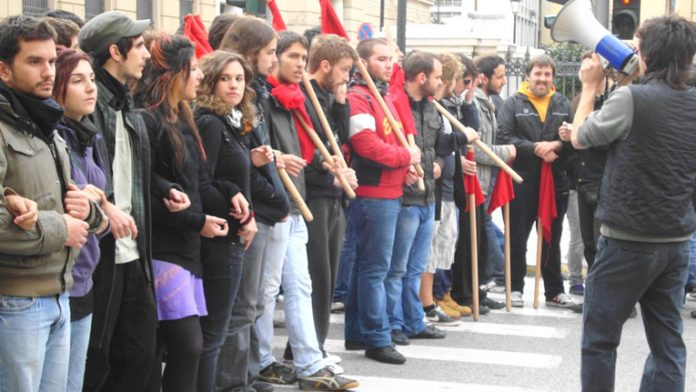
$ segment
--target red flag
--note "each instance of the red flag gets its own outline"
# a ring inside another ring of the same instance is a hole
[[[266,3],[272,15],[272,26],[275,31],[280,31],[287,30],[287,27],[281,15],[275,0],[266,0]]]
[[[330,0],[320,0],[321,14],[321,29],[322,33],[327,34],[334,34],[343,37],[347,40],[350,41],[349,37],[344,29],[340,20],[339,20],[331,3]]]
[[[467,195],[475,194],[475,206],[479,206],[485,202],[485,198],[482,191],[480,184],[476,175],[470,175],[464,174],[464,182],[465,188]],[[469,149],[466,155],[466,159],[473,161],[474,159],[474,154],[473,149]],[[469,211],[470,208],[469,203],[469,199],[467,196],[467,206],[465,211]]]
[[[393,73],[390,81],[389,90],[389,98],[392,102],[400,118],[405,135],[417,135],[417,130],[415,124],[408,97],[404,89],[405,77],[404,71],[398,63],[394,63],[393,68]]]
[[[208,40],[208,32],[199,15],[189,14],[185,16],[184,34],[195,46],[196,57],[199,59],[203,56],[213,51]]]
[[[558,217],[555,196],[555,184],[551,164],[545,161],[542,163],[539,194],[538,217],[541,223],[544,241],[550,244],[551,238],[551,232],[552,222]]]
[[[490,196],[489,206],[487,212],[489,215],[498,208],[507,204],[515,198],[514,189],[512,179],[508,173],[501,169],[498,174],[494,188]]]

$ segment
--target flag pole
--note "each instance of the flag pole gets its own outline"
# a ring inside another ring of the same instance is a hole
[[[314,221],[313,215],[307,206],[304,200],[297,189],[285,168],[280,168],[276,167],[279,176],[289,195],[291,199],[296,205],[304,219],[308,222]],[[279,156],[283,154],[280,150],[273,150],[274,154]]]
[[[508,201],[503,207],[504,231],[504,245],[505,279],[506,311],[510,312],[512,307],[511,300],[511,276],[510,253],[510,204]]]
[[[479,290],[478,267],[477,227],[476,210],[476,192],[471,192],[468,196],[470,231],[471,255],[472,290],[473,304],[472,308],[473,312],[473,320],[478,322],[479,316]],[[473,150],[473,146],[469,146],[468,149]]]
[[[326,162],[333,167],[335,163],[334,159],[326,148],[324,144],[314,129],[305,121],[297,110],[293,110],[293,115],[298,119],[305,131],[312,140]],[[339,173],[335,173],[336,177],[349,198],[354,199],[356,196],[351,186],[344,176]]]
[[[479,140],[472,142],[494,161],[495,161],[496,165],[506,172],[518,183],[522,183],[523,181],[522,177],[518,174],[505,162],[487,146]],[[465,126],[454,116],[437,102],[434,99],[433,102],[438,111],[448,119],[452,125],[462,132],[467,133],[466,129],[471,129],[471,131],[475,132],[474,130]]]
[[[543,235],[543,231],[540,217],[537,220],[537,248],[535,268],[535,275],[534,296],[534,300],[533,305],[534,309],[538,309],[539,305],[539,293],[541,274],[541,261],[542,257]]]

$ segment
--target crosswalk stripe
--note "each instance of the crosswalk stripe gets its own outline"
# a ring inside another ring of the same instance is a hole
[[[513,336],[539,338],[547,338],[562,339],[567,337],[569,333],[568,329],[544,326],[524,325],[506,324],[479,322],[463,322],[456,326],[436,325],[437,327],[449,332],[467,332],[492,335]]]
[[[392,392],[415,391],[454,391],[458,392],[462,391],[471,392],[541,392],[547,390],[535,389],[529,389],[512,386],[502,386],[475,384],[447,382],[419,379],[412,379],[377,377],[350,375],[349,377],[353,378],[359,381],[360,387],[354,391],[365,392]],[[274,388],[280,390],[294,390],[296,386],[290,386],[274,385]]]

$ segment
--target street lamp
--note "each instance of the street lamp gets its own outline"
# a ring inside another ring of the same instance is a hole
[[[516,42],[516,31],[517,15],[519,12],[521,7],[522,1],[523,0],[510,0],[511,7],[513,15],[513,44],[517,43]]]

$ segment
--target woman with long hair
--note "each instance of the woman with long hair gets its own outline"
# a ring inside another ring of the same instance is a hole
[[[249,140],[255,113],[253,102],[255,94],[250,85],[252,73],[245,61],[240,55],[216,50],[202,59],[201,68],[205,76],[198,88],[195,116],[207,157],[206,165],[211,176],[221,186],[240,189],[236,196],[251,200],[251,179],[252,161],[255,166],[262,166],[272,162],[272,152],[269,147],[250,151]],[[200,320],[204,339],[198,377],[198,391],[213,391],[218,355],[227,335],[229,321],[241,282],[245,248],[249,248],[257,231],[254,214],[252,211],[245,220],[228,218],[228,236],[203,240],[201,250],[204,286],[208,315]],[[235,204],[219,204],[215,213],[225,215]]]
[[[134,99],[143,108],[142,115],[150,138],[152,168],[151,189],[153,269],[155,282],[155,292],[159,324],[158,337],[158,354],[154,364],[150,389],[159,392],[159,374],[163,351],[167,353],[166,365],[161,381],[161,391],[195,391],[198,364],[202,345],[202,337],[199,318],[207,314],[203,288],[200,255],[201,236],[209,238],[228,235],[227,221],[223,218],[205,214],[203,207],[204,203],[211,205],[224,199],[207,174],[205,167],[205,151],[189,105],[196,96],[196,89],[202,77],[191,41],[182,36],[173,36],[163,33],[155,33],[148,42],[148,48],[152,56],[135,88]],[[185,193],[190,201],[190,207],[180,211],[172,211],[169,196],[171,188],[177,188]]]
[[[102,168],[104,163],[94,145],[98,132],[88,117],[95,109],[97,92],[94,74],[89,56],[83,52],[68,49],[61,52],[57,59],[53,98],[64,107],[64,115],[57,127],[69,148],[71,164],[71,177],[76,187],[87,193],[91,199],[104,208],[110,205],[103,191],[106,187],[106,178]],[[105,216],[101,214],[102,224],[96,233],[89,235],[87,241],[83,246],[72,270],[73,286],[70,291],[71,331],[70,357],[68,367],[68,380],[67,391],[82,391],[87,351],[90,336],[92,317],[92,275],[100,258],[99,235],[105,233],[109,223]]]

